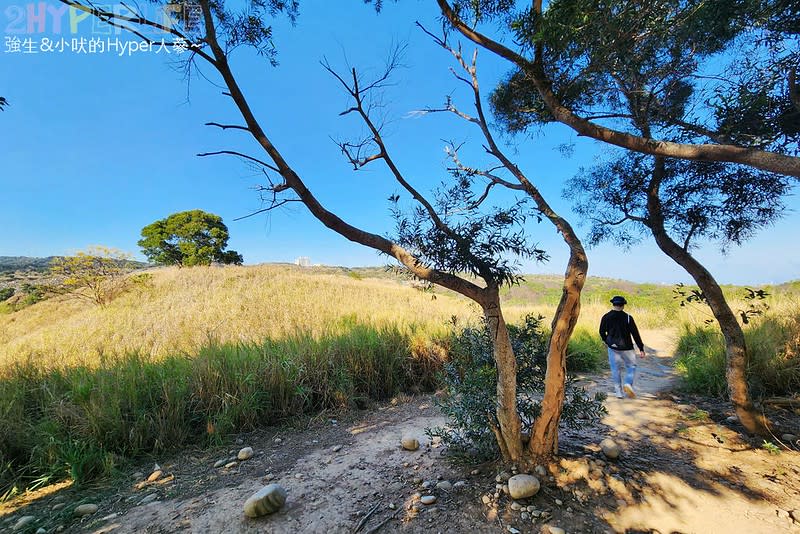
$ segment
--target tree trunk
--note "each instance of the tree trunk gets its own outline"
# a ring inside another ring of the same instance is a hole
[[[499,297],[499,289],[490,287],[487,291],[487,298],[483,305],[484,314],[490,333],[494,356],[497,368],[497,398],[496,413],[499,427],[493,428],[504,460],[514,462],[521,461],[523,454],[521,431],[521,423],[517,409],[516,395],[517,385],[517,368],[516,361],[507,327],[502,314]]]
[[[541,413],[534,423],[528,448],[531,458],[538,460],[556,454],[558,450],[558,428],[565,398],[566,356],[568,343],[580,314],[580,295],[585,282],[588,268],[588,262],[584,249],[572,232],[568,233],[564,232],[564,239],[570,247],[570,256],[563,286],[562,296],[552,323],[552,332],[548,348],[545,387]]]
[[[660,185],[663,174],[663,158],[656,158],[654,177],[648,188],[648,225],[659,248],[689,273],[702,291],[713,314],[718,322],[725,340],[727,367],[726,373],[729,395],[740,422],[749,433],[759,435],[770,435],[768,419],[756,411],[750,396],[746,373],[748,357],[744,335],[735,315],[730,308],[719,285],[709,271],[686,250],[676,243],[665,230],[659,194]]]

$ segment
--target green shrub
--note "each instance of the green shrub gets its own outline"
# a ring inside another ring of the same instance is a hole
[[[488,329],[483,326],[479,328],[468,327],[453,335],[450,346],[450,361],[445,365],[442,381],[447,394],[437,403],[449,420],[448,426],[426,429],[429,437],[440,437],[453,453],[468,455],[477,461],[498,458],[499,450],[492,428],[498,425],[495,411],[497,374]],[[517,362],[517,406],[523,429],[530,429],[541,411],[540,397],[544,387],[544,363],[546,348],[546,337],[542,331],[541,318],[529,315],[522,326],[508,327]],[[579,427],[599,418],[605,411],[602,401],[605,397],[601,392],[591,398],[581,389],[574,386],[573,378],[569,377],[567,383],[567,396],[562,421],[571,427]]]
[[[578,329],[573,334],[568,344],[566,365],[568,371],[577,372],[594,372],[608,367],[607,349],[606,346],[597,334],[584,329]]]
[[[7,300],[14,295],[15,291],[16,290],[12,287],[8,287],[0,289],[0,302],[3,302]]]
[[[749,387],[754,398],[792,394],[800,390],[800,313],[781,317],[767,315],[751,322],[744,331],[750,359],[747,371]],[[719,397],[727,396],[725,344],[723,337],[717,328],[708,326],[701,327],[685,325],[678,343],[676,366],[683,374],[687,388],[692,392]]]

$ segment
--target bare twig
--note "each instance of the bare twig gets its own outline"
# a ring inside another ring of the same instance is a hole
[[[364,526],[369,519],[377,510],[380,506],[381,502],[377,502],[367,513],[359,522],[353,531],[354,534],[360,531]]]
[[[386,518],[378,524],[365,533],[366,534],[373,534],[376,532],[396,516],[399,511],[400,510],[395,510],[395,512]]]

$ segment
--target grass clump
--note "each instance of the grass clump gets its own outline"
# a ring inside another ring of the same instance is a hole
[[[105,360],[98,365],[45,369],[28,360],[5,369],[0,384],[0,495],[34,482],[71,478],[79,484],[110,473],[123,462],[139,455],[177,449],[188,444],[220,442],[228,433],[279,423],[289,418],[326,409],[360,407],[372,400],[381,400],[402,391],[412,392],[432,388],[443,359],[443,349],[410,330],[396,327],[353,324],[342,333],[312,337],[304,333],[260,343],[208,343],[195,357],[173,356],[158,358],[136,354]]]
[[[568,344],[566,364],[568,371],[577,372],[595,372],[608,367],[607,348],[597,333],[584,328],[577,328],[573,334]]]
[[[751,392],[755,398],[793,394],[800,390],[800,312],[795,310],[790,313],[765,315],[747,325],[744,331],[750,359],[747,371]],[[687,389],[694,393],[720,397],[727,396],[725,343],[721,332],[713,326],[684,326],[678,342],[676,367],[682,372]]]

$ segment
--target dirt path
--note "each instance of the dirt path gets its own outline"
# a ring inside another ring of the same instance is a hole
[[[483,498],[494,493],[498,466],[459,466],[445,460],[442,448],[426,442],[424,428],[445,423],[429,396],[403,399],[339,421],[321,415],[304,429],[264,431],[240,437],[240,443],[225,451],[191,451],[162,465],[163,476],[153,483],[142,482],[150,472],[137,473],[126,483],[101,495],[70,489],[42,494],[4,518],[0,507],[0,531],[25,515],[35,515],[48,532],[65,525],[64,532],[127,533],[195,532],[200,533],[351,533],[364,519],[361,533],[412,532],[508,532],[511,526],[521,532],[547,533],[552,525],[571,533],[645,532],[714,534],[800,532],[800,481],[800,456],[791,450],[774,455],[745,441],[725,419],[730,413],[720,410],[702,411],[688,400],[669,394],[675,379],[669,360],[674,342],[664,332],[643,332],[651,357],[640,363],[637,381],[638,399],[607,399],[608,414],[599,426],[562,434],[562,459],[547,467],[550,473],[538,495],[523,504],[532,510],[521,510],[503,495],[486,507]],[[241,505],[257,489],[273,481],[288,489],[288,504],[275,515],[255,520],[244,518]],[[235,453],[246,444],[254,448],[256,456],[229,468],[213,468],[215,461]],[[597,444],[610,435],[624,450],[618,462],[606,461]],[[89,499],[101,506],[97,513],[79,521],[71,516],[72,505]],[[417,452],[403,451],[398,443],[405,433],[415,433],[424,444]],[[587,386],[610,392],[610,380],[607,374],[583,379]],[[436,494],[437,502],[429,506],[418,504],[419,492]],[[448,481],[455,488],[435,488],[438,481]],[[54,510],[60,500],[71,504]]]

